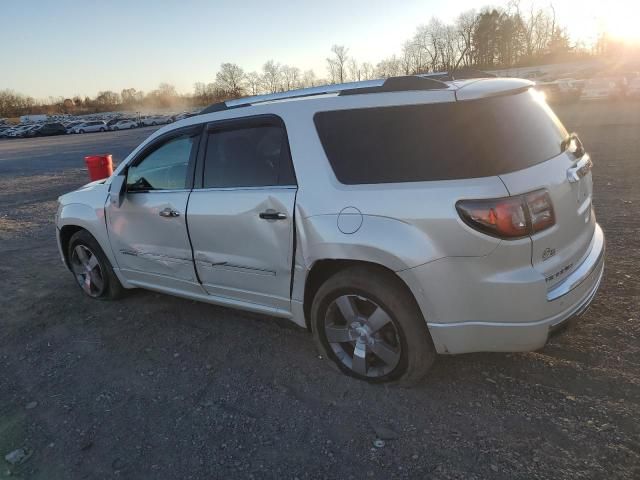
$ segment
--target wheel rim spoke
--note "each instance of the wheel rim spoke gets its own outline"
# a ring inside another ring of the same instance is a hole
[[[89,259],[87,253],[85,249],[82,245],[78,245],[74,250],[80,262],[81,263],[86,266],[88,263]]]
[[[354,319],[358,316],[357,309],[353,301],[353,297],[344,295],[336,299],[336,304],[347,323]]]
[[[396,364],[399,360],[400,354],[394,350],[391,346],[383,341],[379,340],[375,342],[370,347],[371,352],[374,354],[387,365],[392,366]]]
[[[91,283],[95,286],[95,287],[99,292],[103,287],[104,283],[99,271],[97,270],[92,270],[89,275]]]
[[[352,360],[352,367],[353,371],[361,375],[366,375],[366,345],[360,342],[356,342],[356,343]]]
[[[82,265],[72,261],[71,264],[71,268],[74,274],[76,275],[80,275],[84,276],[86,274],[86,270]]]
[[[353,341],[349,334],[349,330],[347,326],[340,326],[332,325],[325,327],[325,332],[327,340],[331,343],[341,343]]]
[[[346,294],[335,298],[332,304],[326,310],[324,322],[324,336],[335,356],[335,360],[357,375],[370,378],[384,376],[393,372],[400,363],[402,348],[398,328],[390,314],[386,312],[384,308],[362,294]]]
[[[382,308],[378,307],[369,317],[366,321],[366,323],[369,327],[373,333],[375,333],[386,325],[391,322],[391,318]]]
[[[92,294],[91,289],[91,282],[90,275],[86,274],[84,277],[84,282],[82,283],[82,287],[85,292],[90,295]]]
[[[92,255],[88,262],[88,266],[93,270],[95,267],[99,265],[98,260],[96,255]]]
[[[75,276],[80,286],[87,295],[94,297],[99,296],[103,289],[105,284],[100,265],[99,260],[95,254],[88,248],[84,245],[77,245],[74,249],[70,264],[71,264],[71,269]]]

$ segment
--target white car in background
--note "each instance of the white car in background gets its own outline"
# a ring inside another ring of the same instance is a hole
[[[69,134],[75,133],[74,130],[75,127],[80,125],[84,123],[85,122],[79,121],[75,121],[68,123],[65,127],[68,135]]]
[[[103,132],[109,129],[108,128],[105,121],[99,121],[88,121],[74,127],[73,129],[73,133],[80,133],[99,132],[97,131]]]
[[[587,81],[581,94],[580,100],[603,100],[622,97],[622,91],[615,78],[594,78]]]
[[[23,135],[32,128],[35,126],[33,125],[21,125],[16,127],[7,134],[8,137],[13,138],[19,138],[25,136]]]
[[[121,120],[110,127],[114,131],[119,130],[137,128],[139,124],[135,121],[130,119],[123,119],[125,120]]]
[[[168,124],[172,122],[172,120],[170,117],[157,115],[155,116],[151,116],[145,117],[140,119],[140,126],[152,126]]]
[[[636,77],[632,79],[631,79],[628,85],[627,90],[627,96],[630,98],[636,99],[640,99],[640,77]]]

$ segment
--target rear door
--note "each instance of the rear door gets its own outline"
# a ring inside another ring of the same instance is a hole
[[[289,311],[293,251],[294,207],[297,188],[293,172],[285,126],[277,116],[261,116],[210,124],[206,136],[206,143],[196,175],[196,188],[192,191],[188,207],[188,225],[198,277],[209,294]]]

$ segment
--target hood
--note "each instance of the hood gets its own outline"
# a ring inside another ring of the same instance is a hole
[[[58,198],[58,202],[62,204],[75,203],[77,196],[95,191],[101,189],[109,189],[106,185],[108,178],[95,181],[86,184],[79,188],[75,190],[62,195]]]

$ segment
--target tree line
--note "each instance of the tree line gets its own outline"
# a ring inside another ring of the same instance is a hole
[[[130,87],[119,92],[101,91],[94,97],[53,98],[37,101],[33,98],[8,90],[0,91],[0,117],[11,117],[29,113],[85,113],[123,109],[146,109],[189,108],[243,96],[273,93],[320,85],[465,68],[489,69],[532,65],[574,60],[594,55],[608,55],[615,45],[602,34],[590,50],[580,43],[572,43],[564,28],[557,19],[553,5],[543,8],[531,7],[523,12],[518,0],[514,0],[505,8],[484,8],[479,11],[469,10],[462,13],[451,23],[447,24],[434,17],[427,23],[419,26],[411,38],[404,42],[401,52],[380,60],[376,64],[356,59],[345,45],[333,45],[326,61],[326,77],[318,77],[313,70],[304,70],[268,59],[259,71],[246,71],[238,64],[228,62],[222,63],[212,82],[196,82],[190,94],[178,94],[174,86],[162,82],[157,89],[146,93]]]

